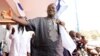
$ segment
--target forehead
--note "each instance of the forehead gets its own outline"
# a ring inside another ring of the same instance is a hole
[[[56,7],[55,6],[55,4],[53,3],[49,5],[48,4],[48,8]]]

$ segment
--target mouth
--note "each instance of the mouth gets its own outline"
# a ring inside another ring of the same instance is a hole
[[[51,10],[50,9],[49,13],[55,13],[55,11]]]

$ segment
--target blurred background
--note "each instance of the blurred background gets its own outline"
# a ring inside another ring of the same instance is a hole
[[[99,23],[100,19],[99,21],[100,17],[100,5],[99,7],[100,3],[100,0],[65,0],[67,1],[62,0],[67,4],[67,9],[61,14],[60,18],[64,20],[63,21],[66,23],[66,27],[68,31],[73,30],[79,32],[80,32],[87,37],[86,38],[86,39],[90,39],[90,38],[94,39],[94,38],[98,39],[99,38],[100,40],[100,24],[99,26],[100,22]],[[22,6],[27,17],[28,18],[30,19],[33,18],[40,16],[38,17],[45,16],[46,16],[46,8],[48,5],[49,4],[54,2],[55,4],[56,0],[41,0],[43,1],[39,0],[19,0]],[[14,4],[13,0],[0,0],[0,12],[3,10],[7,10],[12,9],[13,13],[18,16],[19,14],[17,10],[15,5]],[[1,20],[1,16],[0,18]]]

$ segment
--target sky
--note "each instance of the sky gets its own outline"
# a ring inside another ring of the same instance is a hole
[[[67,27],[68,31],[73,30],[79,31],[84,30],[88,31],[92,30],[96,30],[100,31],[100,24],[99,26],[100,22],[100,0],[64,0],[68,2],[66,2],[68,6],[68,7],[65,11],[63,14],[62,12],[61,19],[63,19],[64,22],[65,20],[66,25],[66,29]]]
[[[99,26],[100,22],[100,0],[76,0],[77,13],[78,23],[79,21],[79,26],[80,30],[100,30],[100,24]]]

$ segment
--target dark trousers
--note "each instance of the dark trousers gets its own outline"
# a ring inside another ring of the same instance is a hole
[[[9,56],[9,53],[6,53],[6,56]]]
[[[71,56],[70,52],[66,49],[64,47],[63,55],[66,56]]]

